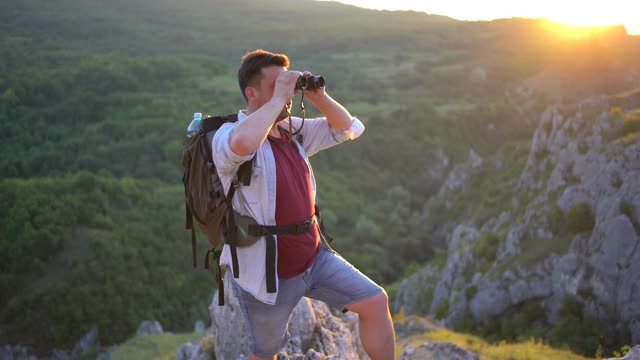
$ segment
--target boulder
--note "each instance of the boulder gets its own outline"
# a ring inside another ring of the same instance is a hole
[[[328,359],[332,356],[349,359],[369,359],[360,342],[357,315],[351,312],[343,313],[337,309],[330,309],[325,303],[312,299],[302,298],[293,311],[289,325],[290,340],[278,357],[282,359]],[[218,291],[214,295],[212,303],[209,307],[212,325],[208,336],[212,341],[216,359],[238,359],[247,356],[249,350],[247,333],[238,300],[233,293],[231,286],[231,279],[227,276],[225,280],[225,306],[218,306]]]
[[[146,320],[141,323],[138,328],[136,334],[136,336],[142,336],[154,334],[162,334],[163,330],[162,326],[158,321],[154,320]]]
[[[486,324],[490,318],[500,314],[510,305],[508,294],[502,287],[501,281],[495,280],[487,280],[482,286],[478,287],[478,290],[474,297],[470,300],[469,305],[472,316],[477,321],[481,323]]]
[[[426,342],[418,346],[416,346],[409,344],[404,346],[403,351],[398,360],[438,360],[442,359],[453,360],[478,360],[479,358],[477,353],[468,351],[457,345],[446,342]]]
[[[206,327],[204,321],[200,320],[197,320],[194,325],[194,331],[197,332],[201,332],[205,331]]]

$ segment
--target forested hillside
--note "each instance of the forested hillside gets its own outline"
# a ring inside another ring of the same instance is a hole
[[[485,158],[500,153],[511,159],[502,176],[515,176],[525,166],[526,154],[518,144],[530,142],[538,116],[549,104],[628,89],[628,70],[640,57],[640,40],[627,35],[621,27],[590,29],[567,37],[567,28],[542,20],[514,19],[477,23],[412,12],[371,11],[329,2],[281,0],[241,1],[64,0],[60,1],[7,0],[0,15],[0,193],[2,226],[0,230],[0,343],[24,344],[46,352],[55,347],[68,348],[94,325],[99,326],[103,344],[118,343],[132,334],[140,320],[155,318],[175,331],[190,329],[194,320],[205,319],[215,280],[207,271],[191,269],[190,246],[184,224],[180,162],[182,139],[193,112],[230,113],[244,107],[234,74],[242,54],[258,47],[289,54],[293,68],[325,75],[329,92],[367,125],[362,138],[311,158],[318,181],[318,197],[338,251],[375,280],[390,286],[433,259],[436,250],[448,247],[435,228],[438,218],[424,209],[429,198],[438,192],[452,166],[465,160],[471,150]],[[559,83],[549,92],[543,83],[524,103],[510,95],[524,81],[552,68]],[[484,205],[487,211],[498,211],[492,198]],[[307,104],[308,113],[319,114]]]

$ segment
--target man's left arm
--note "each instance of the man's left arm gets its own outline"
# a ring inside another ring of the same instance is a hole
[[[305,95],[322,113],[326,117],[306,120],[301,131],[303,135],[303,145],[308,157],[319,151],[336,145],[350,139],[354,139],[360,136],[364,130],[364,125],[356,118],[351,115],[347,109],[327,94],[324,88],[313,91],[305,91]],[[301,119],[294,117],[294,128],[298,128],[301,124]]]
[[[337,130],[343,131],[347,130],[352,126],[353,118],[347,109],[328,95],[325,90],[322,88],[315,91],[304,91],[305,95],[325,116],[330,126]]]

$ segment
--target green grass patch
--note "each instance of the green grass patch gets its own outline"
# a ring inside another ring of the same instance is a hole
[[[568,209],[566,216],[566,229],[571,233],[575,234],[585,232],[591,232],[595,224],[594,215],[590,205],[586,203],[580,203]]]
[[[625,146],[633,144],[640,140],[640,131],[638,132],[630,133],[619,137],[614,140],[613,143],[616,144]]]
[[[623,134],[627,134],[640,131],[640,109],[638,109],[625,115],[623,119],[622,132]]]
[[[573,353],[567,350],[555,349],[548,345],[544,341],[532,338],[525,342],[514,343],[500,342],[496,344],[492,344],[479,337],[467,334],[457,333],[447,329],[441,329],[414,336],[410,338],[410,343],[417,347],[426,341],[450,342],[458,345],[468,350],[478,353],[480,360],[536,360],[540,359],[551,360],[586,360],[591,358],[581,356]],[[396,345],[396,355],[399,356],[402,352],[402,344]]]
[[[176,352],[179,345],[193,340],[198,341],[202,337],[202,333],[193,332],[195,333],[184,333],[174,334],[168,333],[143,336],[139,336],[131,339],[116,348],[111,356],[110,360],[128,360],[132,359],[141,360],[174,360],[176,356]]]

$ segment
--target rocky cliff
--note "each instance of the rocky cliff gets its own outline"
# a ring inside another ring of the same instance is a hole
[[[303,298],[294,309],[288,329],[291,337],[286,347],[278,355],[278,360],[291,359],[301,360],[318,359],[368,359],[359,339],[358,319],[356,314],[350,312],[342,314],[338,309],[331,309],[323,302]],[[184,344],[178,351],[177,360],[207,360],[212,358],[211,353],[215,354],[215,359],[247,359],[249,350],[247,331],[241,312],[240,306],[230,286],[231,280],[227,277],[225,281],[225,306],[218,306],[218,292],[216,292],[209,308],[210,312],[211,326],[207,331],[207,335],[197,344]]]
[[[402,282],[394,307],[396,311],[403,309],[406,313],[429,314],[441,319],[448,327],[470,320],[485,325],[526,303],[534,303],[542,307],[547,321],[554,325],[564,301],[570,297],[584,306],[584,312],[596,317],[609,327],[606,332],[629,333],[633,345],[640,342],[640,128],[635,109],[640,108],[639,91],[616,97],[594,97],[575,104],[550,107],[538,117],[538,125],[529,147],[526,164],[517,176],[504,183],[502,200],[493,204],[495,216],[482,220],[478,217],[458,217],[437,225],[441,229],[455,229],[448,233],[448,249],[445,261],[429,264]],[[458,204],[449,191],[465,189],[478,171],[488,174],[509,162],[508,158],[483,161],[472,153],[467,163],[456,167],[442,187],[439,202],[446,204],[447,210],[476,204]],[[480,193],[480,199],[493,194],[482,194],[486,189],[468,189]]]

